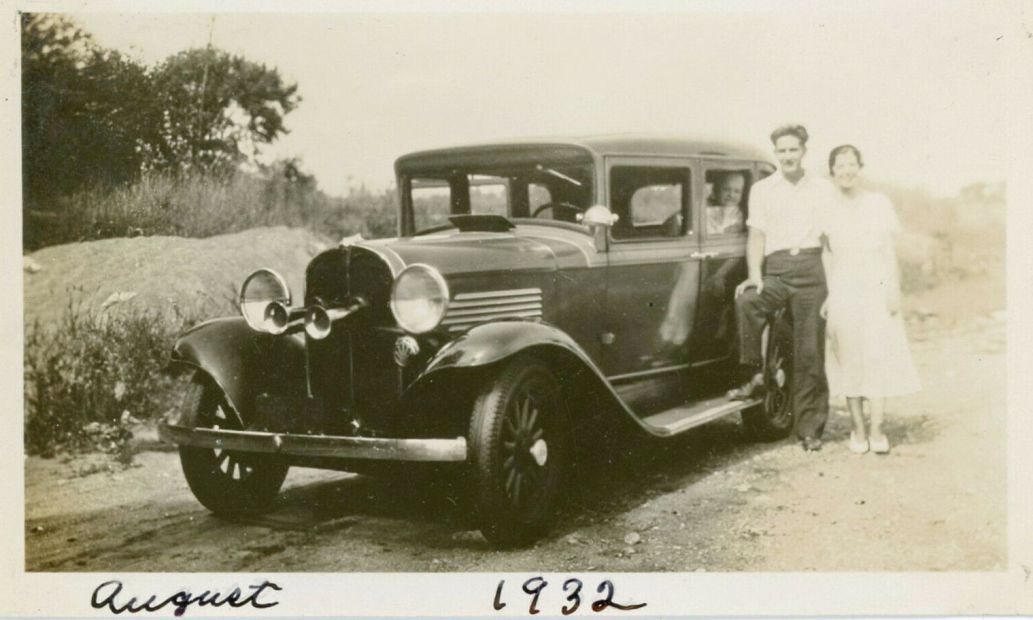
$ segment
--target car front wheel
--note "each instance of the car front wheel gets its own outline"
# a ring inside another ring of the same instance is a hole
[[[245,453],[219,449],[180,446],[179,450],[182,467],[190,489],[201,504],[218,515],[231,518],[262,512],[272,504],[286,476],[289,466],[283,463],[278,457],[253,453]],[[194,428],[241,430],[242,426],[236,414],[230,406],[221,388],[205,374],[198,372],[194,377],[183,400],[183,419],[189,421]]]
[[[475,402],[469,432],[470,458],[474,483],[474,499],[481,531],[488,541],[497,547],[512,547],[527,544],[541,537],[547,529],[559,498],[569,453],[567,421],[559,387],[546,365],[530,358],[518,358],[504,367],[500,374],[484,387]]]

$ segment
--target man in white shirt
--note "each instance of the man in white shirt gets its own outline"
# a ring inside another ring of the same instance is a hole
[[[747,254],[748,278],[736,288],[736,307],[740,340],[740,360],[751,377],[746,383],[729,394],[733,398],[747,399],[763,390],[761,334],[768,321],[779,309],[788,308],[792,317],[794,346],[792,407],[796,417],[795,432],[807,451],[819,450],[828,411],[828,388],[824,370],[825,324],[819,313],[827,293],[821,254],[822,221],[833,192],[830,182],[804,170],[801,165],[809,135],[801,125],[787,125],[776,129],[770,136],[781,171],[758,182],[752,187],[749,202]]]

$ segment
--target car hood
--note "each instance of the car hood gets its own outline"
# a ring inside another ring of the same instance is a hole
[[[518,233],[464,232],[449,230],[438,233],[413,237],[362,242],[362,245],[386,255],[396,270],[417,263],[430,265],[446,276],[451,276],[470,273],[527,271],[556,271],[557,259],[551,243]]]

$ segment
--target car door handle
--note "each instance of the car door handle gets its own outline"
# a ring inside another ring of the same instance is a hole
[[[720,254],[717,252],[693,252],[690,256],[690,258],[695,259],[711,259],[715,258]]]

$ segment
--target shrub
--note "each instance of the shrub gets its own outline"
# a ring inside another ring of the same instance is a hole
[[[24,428],[26,451],[31,454],[52,455],[59,449],[83,450],[100,448],[124,459],[131,434],[128,429],[134,421],[155,418],[175,407],[182,387],[180,379],[163,372],[174,337],[192,322],[178,310],[173,318],[144,310],[126,310],[121,313],[84,312],[79,304],[71,302],[57,325],[45,328],[36,322],[26,332],[24,372],[26,405]]]

